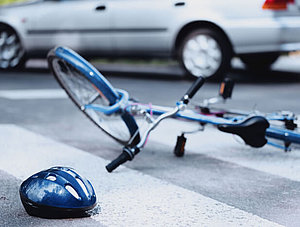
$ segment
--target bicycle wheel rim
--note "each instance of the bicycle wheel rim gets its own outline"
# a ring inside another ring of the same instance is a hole
[[[138,128],[133,117],[126,112],[122,110],[110,115],[107,115],[102,112],[91,109],[84,109],[83,107],[89,103],[93,97],[97,97],[92,103],[103,106],[110,106],[116,102],[117,98],[113,101],[113,97],[115,91],[109,92],[110,87],[105,87],[105,92],[102,92],[103,85],[101,86],[97,85],[86,76],[86,72],[81,70],[74,66],[74,62],[70,62],[70,59],[67,60],[61,57],[56,55],[54,49],[48,56],[49,65],[56,79],[71,99],[82,112],[100,128],[106,133],[121,144],[132,144],[131,138],[135,136],[134,143],[136,143],[139,139]]]

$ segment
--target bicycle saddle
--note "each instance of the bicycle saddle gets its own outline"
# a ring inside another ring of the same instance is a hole
[[[267,140],[265,136],[266,129],[270,126],[269,123],[264,117],[260,116],[252,116],[254,117],[250,117],[239,123],[233,124],[219,124],[218,127],[219,130],[225,132],[238,135],[239,136],[243,139],[245,143],[253,147],[260,147],[264,146],[267,142]]]

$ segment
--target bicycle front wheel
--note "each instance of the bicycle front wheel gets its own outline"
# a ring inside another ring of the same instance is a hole
[[[103,111],[92,108],[84,108],[87,106],[99,106],[104,108],[108,108],[119,101],[119,94],[105,78],[100,72],[96,70],[93,66],[72,50],[62,47],[57,47],[49,52],[48,57],[48,64],[58,82],[78,108],[93,122],[107,134],[120,143],[124,145],[129,144],[133,145],[139,142],[139,136],[138,127],[133,117],[124,110],[120,109],[111,114],[104,113]]]

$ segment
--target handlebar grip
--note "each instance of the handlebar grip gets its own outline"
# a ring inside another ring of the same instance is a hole
[[[200,76],[198,78],[191,86],[182,99],[183,102],[186,98],[184,97],[188,96],[189,100],[191,98],[193,98],[193,97],[196,93],[203,85],[205,81],[204,77]]]
[[[106,166],[107,171],[110,172],[111,172],[119,166],[126,162],[126,161],[131,160],[132,160],[132,158],[129,154],[128,152],[124,151],[118,156],[118,157]]]

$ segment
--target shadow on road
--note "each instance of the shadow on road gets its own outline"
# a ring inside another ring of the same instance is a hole
[[[231,78],[238,83],[283,83],[300,82],[300,72],[294,72],[282,70],[251,70],[240,68],[234,68],[226,75]],[[142,72],[140,68],[138,72],[132,71],[127,71],[109,70],[103,70],[101,71],[101,67],[97,67],[104,75],[108,77],[123,77],[139,79],[144,80],[191,80],[185,76],[183,71],[179,67],[171,66],[172,67],[162,69],[163,73],[161,73],[159,68],[155,68],[152,73],[148,67],[146,72]],[[219,81],[209,80],[210,83],[219,83]]]
[[[291,72],[276,70],[256,70],[236,69],[232,69],[228,76],[234,80],[239,83],[283,83],[300,82],[300,71],[299,73],[295,72]]]
[[[275,70],[250,70],[234,68],[226,75],[231,78],[238,83],[283,83],[300,82],[300,73]],[[103,74],[108,77],[124,77],[145,80],[189,80],[193,81],[186,77],[182,72],[178,71],[174,74],[170,73],[160,73],[154,72],[156,73],[144,72],[128,72],[106,71],[102,71]],[[219,83],[219,81],[213,80],[209,80],[209,83]]]
[[[117,66],[111,67],[99,66],[95,65],[98,69],[104,76],[108,77],[115,77],[130,78],[144,80],[167,80],[171,81],[182,80],[189,80],[184,74],[182,70],[179,67],[173,66],[165,68],[161,66],[157,68],[151,66],[147,66],[144,71],[141,67],[135,71],[134,67],[129,67],[125,70],[123,69],[119,70]],[[249,70],[238,68],[234,68],[226,75],[231,78],[238,83],[283,83],[300,82],[300,72],[290,72],[278,70]],[[1,76],[3,75],[11,76],[9,75],[17,76],[21,76],[25,73],[27,74],[43,76],[43,75],[48,76],[52,74],[49,69],[45,67],[29,67],[18,71],[14,70],[10,71],[1,71]],[[218,81],[210,80],[209,79],[209,83],[218,83]]]
[[[7,75],[22,76],[24,73],[29,74],[27,73],[32,73],[32,75],[41,74],[45,74],[45,75],[50,73],[50,70],[47,68],[43,67],[37,68],[39,67],[27,67],[23,69],[17,69],[5,70],[1,70],[0,73],[1,77],[3,75]]]

